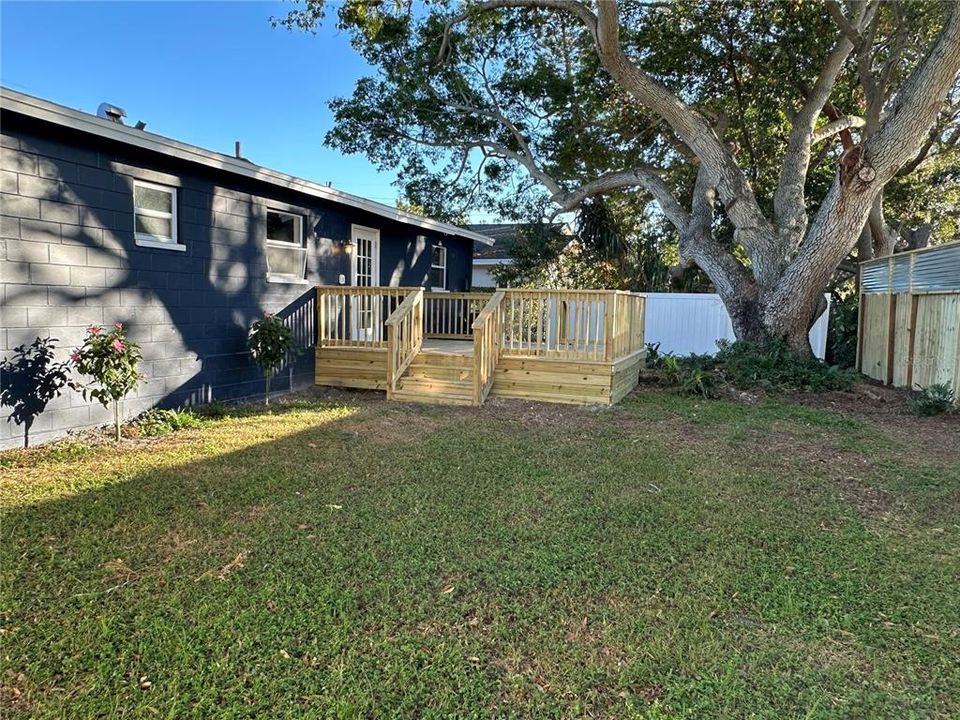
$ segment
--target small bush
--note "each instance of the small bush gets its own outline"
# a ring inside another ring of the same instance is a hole
[[[694,355],[681,359],[669,354],[663,356],[662,363],[663,376],[667,383],[681,393],[699,395],[705,398],[715,397],[717,393],[718,378],[715,372],[708,363],[704,361],[704,357]]]
[[[917,390],[912,396],[909,402],[910,411],[915,415],[922,416],[930,416],[948,413],[954,410],[956,398],[950,382],[930,385],[926,387],[917,386]]]
[[[126,337],[122,323],[116,322],[111,330],[105,330],[97,325],[89,327],[83,345],[71,354],[71,359],[76,365],[78,372],[91,378],[90,382],[84,384],[72,383],[74,388],[81,391],[85,399],[95,398],[106,408],[113,403],[116,441],[120,442],[121,414],[120,402],[137,386],[141,378],[138,369],[142,357],[139,345]]]
[[[203,425],[202,420],[189,410],[176,410],[155,408],[146,411],[137,418],[136,423],[141,435],[148,436],[158,436],[185,429],[195,428]]]
[[[265,376],[265,404],[269,406],[269,400],[271,380],[285,361],[291,360],[302,352],[297,346],[293,332],[279,316],[265,312],[262,318],[252,324],[248,338],[248,348],[255,363]]]
[[[215,401],[196,407],[191,411],[198,417],[209,419],[222,419],[230,415],[230,409],[223,403],[219,401]]]

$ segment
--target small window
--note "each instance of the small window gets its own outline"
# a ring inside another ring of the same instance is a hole
[[[447,258],[447,248],[438,245],[432,247],[431,265],[429,279],[431,289],[438,290],[446,290]]]
[[[304,282],[306,267],[306,249],[303,242],[303,218],[299,215],[273,210],[267,210],[266,255],[268,270],[268,282]]]
[[[136,181],[133,186],[135,239],[138,245],[150,247],[164,247],[172,249],[185,249],[177,241],[177,200],[175,188]]]

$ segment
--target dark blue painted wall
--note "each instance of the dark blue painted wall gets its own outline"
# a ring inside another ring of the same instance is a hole
[[[314,336],[313,285],[337,284],[341,274],[350,279],[349,257],[340,247],[354,223],[381,231],[381,285],[417,286],[427,283],[432,245],[441,242],[448,250],[448,290],[469,289],[473,242],[435,233],[263,182],[243,179],[153,153],[64,130],[10,113],[2,114],[2,211],[0,355],[8,356],[14,347],[46,335],[60,338],[63,355],[81,343],[87,325],[123,322],[143,349],[145,381],[125,406],[128,417],[151,405],[174,406],[255,396],[263,391],[262,380],[245,350],[248,325],[267,310],[290,316],[302,346],[310,347]],[[187,248],[182,252],[136,246],[133,235],[132,183],[137,179],[178,187],[178,238]],[[304,216],[308,252],[306,281],[302,284],[267,283],[264,244],[266,207],[284,209]],[[31,435],[37,442],[61,435],[66,430],[110,421],[106,410],[72,393],[54,401],[33,427]],[[310,385],[314,375],[312,353],[307,352],[273,384],[279,390]],[[3,422],[0,446],[17,445],[21,429]]]

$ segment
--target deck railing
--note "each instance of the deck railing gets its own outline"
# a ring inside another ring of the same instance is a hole
[[[391,389],[422,346],[423,337],[474,340],[475,396],[487,393],[499,356],[527,356],[578,361],[613,362],[643,350],[645,295],[611,290],[544,290],[504,289],[493,293],[429,293],[420,288],[318,286],[317,290],[318,342],[321,347],[340,346],[390,349],[390,382]],[[391,346],[390,333],[395,333]]]
[[[632,354],[644,348],[645,316],[645,307],[646,297],[642,294],[617,291],[615,301],[612,306],[613,312],[613,317],[610,323],[613,334],[610,346],[612,353],[606,358],[612,361]]]
[[[486,398],[493,383],[496,366],[500,356],[501,348],[504,291],[496,291],[476,318],[472,326],[474,341],[473,351],[474,355],[474,376],[473,401],[475,405],[480,405]]]
[[[409,293],[385,322],[387,331],[387,359],[388,393],[395,392],[398,380],[420,351],[423,338],[423,310],[424,290],[418,289]]]
[[[387,345],[386,321],[408,295],[421,288],[318,286],[317,291],[317,308],[318,320],[317,339],[320,346],[341,346],[383,348]]]
[[[473,337],[472,327],[476,318],[491,297],[491,293],[457,292],[426,292],[425,296],[424,311],[424,332],[426,337],[441,339],[469,339]]]

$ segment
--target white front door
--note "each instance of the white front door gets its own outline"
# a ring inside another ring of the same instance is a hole
[[[353,242],[353,250],[351,272],[351,285],[362,287],[380,287],[380,230],[355,225],[351,225],[351,238]],[[353,298],[352,313],[353,338],[359,340],[380,340],[382,335],[381,310],[379,297],[365,295],[359,295]]]

